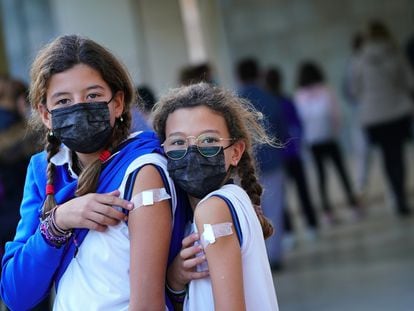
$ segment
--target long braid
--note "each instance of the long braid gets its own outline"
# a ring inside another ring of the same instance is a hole
[[[54,136],[52,132],[46,134],[46,141],[47,163],[48,161],[47,170],[47,185],[51,185],[53,188],[54,182],[55,165],[50,161],[53,156],[58,153],[60,145],[60,141]],[[46,197],[42,212],[42,219],[46,218],[48,212],[52,210],[56,205],[55,196],[54,198],[54,193],[50,193],[46,195]]]
[[[274,231],[273,227],[269,220],[264,216],[263,211],[261,207],[261,196],[263,189],[257,179],[256,172],[251,156],[249,152],[244,152],[243,156],[242,156],[238,165],[238,173],[240,177],[241,183],[242,188],[246,191],[250,198],[262,228],[264,237],[266,239],[272,235]]]
[[[101,172],[102,166],[102,161],[99,159],[97,159],[83,170],[79,176],[78,185],[76,192],[77,197],[88,193],[95,192],[98,186],[99,178]],[[128,136],[131,120],[130,114],[125,113],[122,117],[124,121],[116,120],[114,129],[110,141],[110,145],[106,149],[112,154],[113,150]]]

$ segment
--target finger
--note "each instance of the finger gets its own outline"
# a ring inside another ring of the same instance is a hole
[[[111,192],[106,193],[106,195],[114,196],[119,197],[120,193],[121,192],[117,189]]]
[[[124,212],[117,210],[119,209],[114,208],[111,206],[100,204],[95,206],[94,211],[98,213],[102,214],[117,221],[124,221],[128,218],[127,217]]]
[[[182,249],[187,248],[193,245],[195,241],[199,240],[199,236],[198,233],[193,233],[183,239],[182,242]]]
[[[203,271],[201,272],[193,272],[189,273],[189,278],[192,280],[204,278],[208,276],[209,275],[209,271]]]
[[[107,194],[99,194],[97,193],[93,194],[94,198],[94,200],[100,203],[111,206],[111,207],[116,206],[128,210],[130,210],[134,208],[134,204],[132,202],[119,198],[119,191],[117,190],[111,192]]]
[[[103,204],[113,206],[118,206],[124,209],[131,210],[132,210],[134,206],[132,202],[123,199],[118,197],[119,195],[119,191],[117,190],[112,193],[118,193],[118,196],[105,194],[97,194],[97,201],[98,201]]]
[[[206,259],[204,255],[202,256],[200,256],[185,260],[182,264],[184,268],[184,269],[189,270],[194,269],[197,265],[201,264],[206,261]]]
[[[195,246],[188,247],[184,249],[182,249],[180,253],[180,258],[181,256],[182,260],[186,260],[193,257],[198,253],[203,250],[202,246],[200,245],[193,245]]]
[[[86,220],[84,226],[84,227],[88,229],[97,231],[102,232],[104,232],[107,228],[107,226],[100,224],[92,220]]]
[[[109,212],[110,207],[106,206],[101,206],[99,205],[95,208],[102,207],[90,213],[87,217],[87,219],[96,223],[100,225],[108,226],[108,225],[112,226],[118,224],[120,219],[109,217],[107,213],[101,211],[103,211],[108,210]],[[121,219],[125,219],[125,215],[122,213],[123,215]]]

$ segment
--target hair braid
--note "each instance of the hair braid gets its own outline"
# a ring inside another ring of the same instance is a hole
[[[271,223],[264,215],[263,211],[261,207],[261,196],[263,189],[257,179],[256,172],[250,153],[244,152],[243,156],[242,156],[238,165],[238,171],[241,181],[241,185],[245,190],[249,196],[251,200],[257,216],[261,225],[263,232],[264,238],[266,239],[272,235],[274,231],[274,229]]]
[[[82,171],[79,177],[76,193],[77,197],[88,193],[95,192],[98,186],[99,177],[101,172],[102,164],[101,160],[97,159]],[[114,129],[110,140],[110,145],[106,148],[112,153],[113,151],[128,135],[131,119],[129,114],[123,114],[123,121],[116,120]]]
[[[47,185],[54,185],[54,181],[55,165],[50,162],[51,158],[59,151],[60,143],[59,139],[54,136],[52,132],[47,133],[46,140],[46,144],[47,160],[48,164],[46,174],[47,172]],[[54,194],[47,194],[44,204],[42,212],[42,219],[44,219],[49,211],[53,209],[56,205]]]

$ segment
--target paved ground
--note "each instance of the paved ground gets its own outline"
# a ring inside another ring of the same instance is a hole
[[[378,171],[378,161],[371,177],[370,195],[366,198],[367,214],[364,219],[357,221],[351,219],[342,206],[338,208],[345,220],[341,224],[332,227],[325,225],[316,239],[311,241],[305,239],[304,231],[299,219],[297,221],[298,232],[296,245],[285,253],[285,269],[274,274],[275,284],[281,311],[338,311],[345,310],[359,311],[381,310],[404,311],[414,310],[414,216],[404,219],[399,219],[389,205],[390,200],[386,199],[382,175]],[[414,199],[413,174],[409,173],[409,180],[410,198],[411,206],[414,206]],[[414,164],[411,160],[412,170]]]

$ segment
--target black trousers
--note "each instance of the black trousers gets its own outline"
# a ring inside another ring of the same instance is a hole
[[[369,141],[378,146],[383,156],[383,168],[396,201],[397,213],[404,214],[409,211],[405,188],[405,176],[406,168],[404,156],[404,150],[405,144],[412,135],[411,134],[412,118],[410,116],[397,119],[390,122],[383,123],[365,128]]]
[[[353,192],[346,168],[345,167],[342,155],[338,143],[332,140],[327,142],[310,145],[311,152],[315,163],[319,186],[321,201],[324,211],[328,212],[332,210],[332,208],[329,199],[326,182],[326,168],[328,161],[331,161],[335,168],[339,176],[341,182],[349,205],[356,206],[357,202]]]
[[[306,220],[308,227],[316,229],[318,225],[315,210],[311,199],[306,176],[303,163],[301,157],[292,157],[285,160],[285,170],[289,179],[295,183],[296,189],[297,194],[300,201],[301,210]],[[293,229],[291,218],[287,210],[288,209],[284,209],[284,216],[285,230],[290,233]]]

